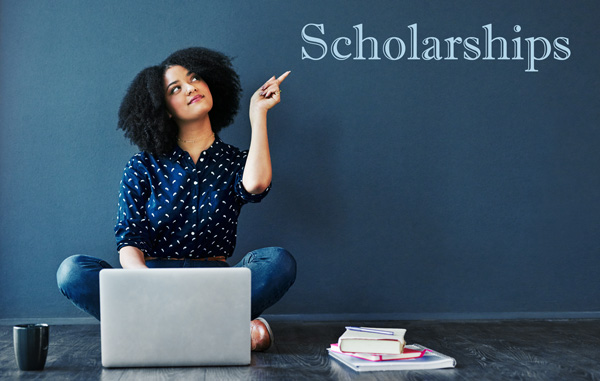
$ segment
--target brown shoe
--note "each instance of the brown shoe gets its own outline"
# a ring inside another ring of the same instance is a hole
[[[265,351],[269,349],[272,345],[274,341],[273,334],[269,325],[265,319],[258,317],[260,318],[251,321],[251,351]]]

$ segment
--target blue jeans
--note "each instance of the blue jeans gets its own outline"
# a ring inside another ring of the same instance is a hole
[[[261,315],[263,311],[276,303],[287,291],[295,281],[296,273],[296,262],[292,255],[284,249],[276,247],[270,247],[249,252],[235,267],[245,267],[251,269],[251,318],[254,319]],[[108,263],[100,259],[83,255],[74,255],[64,260],[57,271],[57,281],[60,291],[77,307],[100,320],[100,305],[99,274],[102,269],[113,267]],[[147,266],[152,268],[179,267],[229,267],[228,263],[220,261],[202,261],[186,259],[182,260],[154,260],[146,262]]]

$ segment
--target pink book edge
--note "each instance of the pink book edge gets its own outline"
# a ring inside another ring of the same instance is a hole
[[[383,355],[377,354],[369,354],[370,357],[365,357],[361,353],[344,352],[340,351],[337,343],[330,344],[330,349],[334,352],[366,360],[375,362],[380,361],[387,361],[408,360],[423,357],[427,350],[420,351],[408,348],[405,348],[404,353],[411,352],[417,354],[415,357],[401,358],[388,358],[384,359]],[[371,358],[374,356],[379,358],[377,359]],[[392,355],[386,355],[389,356],[394,356]]]

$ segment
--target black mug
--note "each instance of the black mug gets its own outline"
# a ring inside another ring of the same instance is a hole
[[[48,350],[49,340],[49,326],[46,324],[21,324],[13,326],[13,336],[15,356],[17,364],[21,370],[42,370],[45,365]]]

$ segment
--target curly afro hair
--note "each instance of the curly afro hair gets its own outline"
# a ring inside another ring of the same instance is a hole
[[[209,88],[213,99],[213,106],[209,114],[212,128],[214,133],[218,133],[221,129],[231,124],[239,108],[239,103],[241,95],[241,88],[239,77],[233,68],[230,58],[221,53],[205,48],[194,47],[177,51],[165,59],[160,65],[149,67],[143,70],[134,78],[123,99],[118,114],[118,128],[125,130],[125,136],[141,150],[157,155],[165,155],[170,153],[177,144],[178,125],[169,118],[166,107],[163,79],[164,74],[169,67],[179,65],[198,75],[205,81]]]

